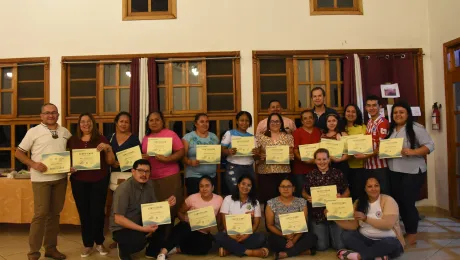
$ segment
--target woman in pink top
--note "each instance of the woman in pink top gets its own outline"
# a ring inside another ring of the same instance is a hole
[[[184,155],[184,148],[180,138],[178,137],[176,133],[166,128],[163,114],[160,112],[151,112],[148,116],[146,122],[146,134],[142,141],[142,151],[144,159],[148,159],[151,165],[151,173],[150,177],[153,181],[155,195],[158,201],[164,201],[172,195],[175,195],[177,201],[176,206],[171,207],[171,216],[173,220],[177,215],[177,211],[178,207],[183,201],[182,183],[178,161],[180,161]],[[148,138],[172,138],[172,154],[168,156],[159,155],[151,156],[147,155]]]

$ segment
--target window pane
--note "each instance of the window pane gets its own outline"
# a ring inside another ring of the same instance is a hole
[[[40,66],[18,66],[18,79],[19,81],[28,80],[44,80],[44,66],[42,65]]]
[[[269,92],[282,91],[286,91],[287,87],[286,76],[261,76],[260,78],[261,92]]]
[[[220,138],[224,135],[226,131],[233,129],[233,121],[231,120],[219,120],[219,124],[220,130],[218,137]]]
[[[1,89],[11,89],[12,87],[12,81],[13,73],[11,68],[2,68],[4,69],[0,69],[1,74],[0,76],[2,77],[1,80],[2,80],[1,85]]]
[[[169,121],[169,129],[173,131],[181,138],[183,137],[182,129],[183,123],[182,121]]]
[[[165,111],[166,109],[166,88],[159,88],[159,105],[160,111]]]
[[[112,64],[108,65],[104,65],[104,86],[116,86],[116,65]]]
[[[0,151],[0,168],[11,168],[11,151]]]
[[[313,60],[313,80],[316,82],[321,81],[325,81],[325,61],[323,60]]]
[[[330,87],[330,102],[329,106],[336,107],[338,106],[338,86],[335,84],[331,84]]]
[[[340,8],[352,8],[353,6],[353,0],[337,0],[337,6]]]
[[[151,11],[168,11],[168,0],[150,0],[152,1],[151,6]]]
[[[234,96],[232,95],[208,95],[207,98],[207,110],[210,111],[234,110]]]
[[[333,8],[334,6],[334,0],[316,0],[317,2],[317,6],[320,8]]]
[[[277,74],[277,73],[281,74],[286,73],[286,63],[285,59],[261,59],[260,62],[260,74]]]
[[[70,84],[70,95],[71,97],[84,96],[96,96],[96,81],[71,81]]]
[[[79,114],[87,112],[94,113],[96,113],[96,99],[94,98],[88,98],[86,99],[71,99],[70,102],[70,110],[71,114]]]
[[[86,79],[92,78],[96,79],[96,64],[72,64],[70,67],[70,78],[73,79],[79,79],[88,78]]]
[[[189,84],[200,84],[201,82],[201,74],[200,76],[201,70],[201,62],[190,62],[189,65]]]
[[[173,88],[173,109],[176,110],[186,110],[186,88]]]
[[[1,110],[0,110],[2,115],[7,115],[12,114],[12,93],[8,92],[4,92],[6,93],[1,93],[1,101],[0,106],[1,104]]]
[[[41,110],[41,106],[43,105],[44,101],[45,100],[41,99],[39,100],[18,100],[17,104],[18,110],[18,115],[39,115]]]
[[[172,63],[173,84],[175,85],[180,84],[186,84],[185,67],[185,63]]]
[[[103,135],[109,139],[110,141],[110,137],[114,134],[112,133],[115,133],[115,127],[114,123],[104,123],[102,124],[103,126]]]
[[[189,96],[190,104],[190,110],[201,110],[203,101],[202,98],[202,88],[200,87],[191,87],[190,90],[190,98]]]
[[[69,131],[70,131],[72,135],[76,135],[76,131],[78,126],[77,123],[71,123],[70,126]]]
[[[286,109],[287,107],[287,94],[264,94],[262,95],[261,96],[261,102],[260,107],[261,105],[261,109],[268,109],[268,105],[271,100],[279,100],[281,104],[282,108]]]
[[[207,93],[233,93],[233,78],[231,77],[223,77],[221,78],[208,78],[207,81]]]
[[[131,0],[131,11],[134,12],[148,12],[148,1],[150,0]]]
[[[298,60],[298,82],[308,82],[310,81],[309,70],[309,66],[310,60]]]
[[[185,134],[189,133],[190,132],[194,131],[194,122],[192,121],[186,121],[185,124],[186,129],[185,130]]]
[[[335,60],[331,60],[329,61],[330,73],[330,81],[337,81],[337,61]]]
[[[11,147],[11,126],[9,125],[0,125],[0,147]]]
[[[128,112],[129,110],[129,105],[130,89],[120,89],[120,98],[119,96],[120,102],[120,111],[124,111]]]
[[[298,104],[297,104],[299,108],[306,108],[310,107],[310,85],[299,85],[298,88]]]
[[[215,120],[210,120],[209,123],[209,132],[211,132],[217,135],[218,134],[217,131],[217,121]]]
[[[104,92],[104,112],[113,112],[117,111],[116,106],[116,94],[117,94],[115,89],[105,89]]]
[[[121,64],[119,65],[120,69],[119,80],[119,85],[122,86],[129,86],[130,84],[131,73],[130,70],[130,64]]]
[[[207,61],[206,62],[206,74],[209,75],[233,75],[232,60],[209,60]]]
[[[33,82],[29,83],[28,82],[24,83],[18,83],[18,97],[21,98],[43,98],[44,96],[44,83],[42,82]]]
[[[15,125],[15,147],[17,147],[25,136],[27,132],[27,125]]]
[[[158,79],[157,84],[160,85],[164,85],[165,83],[165,64],[163,63],[157,63],[157,74],[158,72],[157,79]]]
[[[455,61],[455,65],[456,67],[460,67],[460,49],[454,51]]]

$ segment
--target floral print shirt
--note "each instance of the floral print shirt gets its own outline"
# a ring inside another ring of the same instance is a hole
[[[266,146],[283,145],[287,145],[290,147],[294,147],[294,139],[292,135],[285,133],[281,133],[278,140],[274,141],[270,137],[263,135],[265,134],[260,134],[256,136],[258,147],[262,149],[262,152],[266,152],[265,151]],[[261,160],[258,164],[258,173],[261,174],[284,173],[290,173],[291,169],[289,164],[266,164],[266,160]]]

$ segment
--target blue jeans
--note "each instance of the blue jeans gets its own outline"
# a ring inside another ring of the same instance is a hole
[[[239,257],[245,256],[245,251],[248,249],[258,249],[266,246],[266,239],[265,234],[261,233],[255,233],[251,234],[248,238],[241,243],[239,243],[235,240],[231,238],[224,232],[218,232],[214,237],[217,244],[230,252],[235,255]]]
[[[253,178],[255,178],[255,175],[253,165],[240,165],[231,163],[227,161],[226,166],[226,172],[224,175],[224,179],[229,192],[232,193],[235,188],[236,188],[238,179],[244,174],[249,175]]]
[[[331,245],[333,249],[338,250],[344,248],[344,244],[342,240],[341,235],[344,230],[333,221],[323,221],[318,223],[317,224],[313,218],[310,226],[311,232],[315,234],[318,237],[317,248],[318,251],[322,251],[327,250]]]
[[[392,259],[398,257],[404,250],[400,242],[397,238],[393,237],[384,238],[379,240],[370,239],[364,236],[356,230],[351,231],[347,230],[342,233],[342,238],[345,243],[345,247],[359,253],[363,260],[372,260],[378,257],[388,256]]]

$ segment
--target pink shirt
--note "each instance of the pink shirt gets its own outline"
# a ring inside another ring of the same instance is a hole
[[[153,157],[149,157],[149,161],[151,165],[151,174],[150,179],[158,179],[167,177],[175,174],[179,172],[180,170],[178,162],[174,162],[164,163],[157,160]],[[157,137],[168,137],[172,138],[172,149],[173,153],[183,148],[183,145],[180,139],[175,132],[165,128],[160,131],[161,132],[156,133],[152,133],[149,135],[144,137],[142,141],[142,153],[145,154],[147,153],[148,138]]]
[[[200,193],[196,193],[187,197],[186,201],[185,199],[185,204],[192,210],[206,207],[211,206],[213,207],[216,217],[218,213],[223,201],[222,197],[216,194],[213,194],[213,198],[209,201],[205,201],[201,198],[201,194]]]

